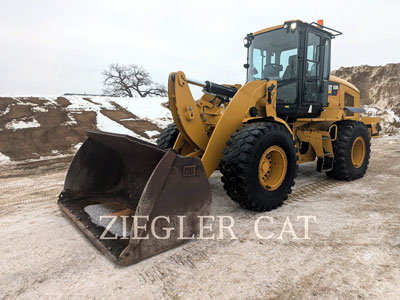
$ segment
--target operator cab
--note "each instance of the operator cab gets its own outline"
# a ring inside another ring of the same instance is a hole
[[[260,80],[277,80],[277,115],[293,118],[302,117],[310,118],[319,116],[323,108],[328,105],[328,90],[330,70],[331,39],[342,33],[324,26],[322,20],[310,24],[297,20],[295,21],[287,21],[283,25],[265,29],[252,34],[248,34],[243,42],[248,49],[248,58],[246,66],[247,70],[247,81]]]

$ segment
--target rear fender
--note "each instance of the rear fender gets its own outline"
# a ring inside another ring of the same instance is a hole
[[[359,120],[362,122],[367,126],[369,133],[371,137],[378,137],[381,130],[381,125],[380,127],[379,123],[381,119],[380,117],[363,117]]]

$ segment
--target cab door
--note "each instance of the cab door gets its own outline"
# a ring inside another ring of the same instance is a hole
[[[318,112],[319,113],[322,105],[321,101],[323,89],[322,74],[322,57],[321,53],[322,45],[322,36],[313,30],[309,29],[306,34],[305,49],[304,78],[303,88],[302,107],[307,109],[307,114],[313,115]]]
[[[330,39],[313,28],[309,28],[306,32],[304,70],[304,78],[302,98],[303,113],[306,111],[306,115],[310,117],[314,117],[319,115],[323,107],[327,106],[328,91],[330,68]]]

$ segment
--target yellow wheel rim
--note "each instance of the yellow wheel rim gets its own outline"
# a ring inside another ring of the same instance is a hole
[[[358,136],[354,141],[352,147],[351,155],[352,163],[355,168],[357,168],[361,167],[364,161],[366,150],[365,140],[360,136]]]
[[[264,189],[271,191],[276,190],[283,182],[286,175],[287,169],[287,157],[283,149],[279,146],[274,145],[268,148],[263,154],[259,162],[259,169],[258,167],[259,175],[259,180]]]

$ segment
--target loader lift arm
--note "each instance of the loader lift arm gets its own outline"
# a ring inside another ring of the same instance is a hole
[[[248,83],[241,87],[228,87],[208,82],[204,87],[206,91],[217,93],[224,93],[225,96],[233,96],[223,113],[219,117],[215,127],[212,132],[211,136],[207,135],[207,127],[203,121],[206,116],[202,113],[200,108],[203,103],[196,103],[189,89],[188,83],[203,86],[199,81],[187,79],[183,72],[180,71],[170,74],[168,82],[170,107],[173,118],[180,132],[177,142],[175,144],[174,149],[178,150],[184,140],[192,146],[193,152],[185,155],[190,156],[201,156],[202,163],[208,178],[218,166],[223,156],[223,151],[232,134],[246,122],[252,119],[259,119],[263,117],[269,117],[273,120],[286,125],[290,133],[291,130],[284,121],[278,118],[275,113],[276,101],[276,81],[257,80]],[[251,117],[250,109],[254,107],[259,113],[259,117]]]

